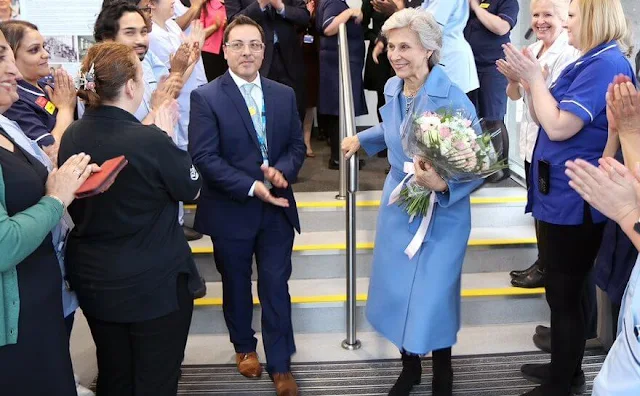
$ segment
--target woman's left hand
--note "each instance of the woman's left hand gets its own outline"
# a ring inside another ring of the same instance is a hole
[[[536,80],[540,80],[544,81],[544,77],[541,65],[528,48],[526,48],[521,51],[517,50],[517,48],[510,43],[502,45],[507,63],[510,65],[514,73],[518,74],[520,78],[530,85]]]
[[[447,190],[448,186],[444,179],[440,176],[430,164],[416,157],[414,159],[415,179],[416,183],[421,186],[437,192],[442,192]]]
[[[631,215],[635,215],[634,223],[637,218],[636,213],[640,199],[640,184],[637,169],[635,177],[628,169],[613,158],[608,157],[599,160],[600,167],[596,167],[581,159],[566,162],[567,168],[565,172],[570,179],[569,185],[586,201],[596,209],[619,224]]]

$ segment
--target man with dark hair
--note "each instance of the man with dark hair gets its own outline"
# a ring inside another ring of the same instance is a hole
[[[264,34],[258,24],[246,16],[238,16],[225,30],[224,56],[230,68],[225,74],[192,92],[189,131],[189,151],[204,180],[194,224],[195,229],[212,237],[215,264],[222,277],[224,316],[236,354],[238,372],[249,378],[259,377],[263,371],[256,353],[257,341],[252,328],[253,302],[251,284],[252,263],[254,255],[258,273],[258,292],[262,309],[262,334],[267,363],[266,368],[275,385],[278,396],[297,396],[298,388],[290,370],[291,355],[295,352],[288,281],[292,270],[291,257],[295,230],[300,231],[299,219],[291,184],[295,182],[306,153],[300,121],[296,113],[295,94],[291,88],[263,77],[258,71],[264,57]]]
[[[94,37],[96,42],[113,41],[132,47],[142,62],[145,90],[142,102],[134,115],[144,124],[154,124],[156,112],[161,110],[165,104],[178,97],[183,85],[185,72],[189,67],[191,51],[187,45],[183,45],[172,59],[171,64],[171,70],[154,54],[149,49],[149,33],[150,24],[144,13],[138,6],[136,0],[105,0],[106,7],[101,10],[94,27]],[[187,240],[194,240],[203,237],[188,227],[182,226]]]
[[[302,44],[298,33],[300,29],[306,29],[310,18],[310,14],[306,7],[305,0],[226,0],[225,5],[229,22],[241,15],[247,16],[259,24],[264,32],[265,40],[265,54],[260,73],[264,76],[293,88],[296,94],[298,115],[302,121],[306,112],[304,80],[304,66]]]

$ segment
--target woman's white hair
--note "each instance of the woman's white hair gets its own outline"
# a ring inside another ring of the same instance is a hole
[[[387,38],[389,32],[394,29],[399,29],[407,27],[417,35],[421,44],[425,49],[433,52],[428,62],[430,69],[438,64],[440,59],[440,54],[442,46],[442,29],[431,13],[422,9],[406,8],[393,14],[384,24],[381,30],[382,34]]]

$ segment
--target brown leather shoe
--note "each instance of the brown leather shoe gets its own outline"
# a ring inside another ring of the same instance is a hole
[[[236,353],[236,362],[238,370],[242,375],[248,378],[257,378],[261,376],[262,372],[262,367],[258,359],[258,356],[256,352],[251,352],[249,353]]]
[[[278,373],[271,375],[276,388],[277,396],[298,396],[298,387],[296,382],[292,374],[290,372],[286,373]]]

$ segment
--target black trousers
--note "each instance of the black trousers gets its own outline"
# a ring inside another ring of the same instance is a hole
[[[339,161],[340,152],[340,141],[339,122],[340,124],[339,116],[325,114],[321,114],[318,118],[319,127],[325,132],[328,138],[330,146],[331,152],[330,160],[335,162]]]
[[[544,261],[546,268],[545,284],[547,301],[551,311],[551,364],[553,395],[569,395],[571,379],[575,373],[581,370],[581,366],[587,334],[587,323],[583,302],[590,275],[602,238],[604,223],[596,224],[592,223],[589,209],[585,203],[585,218],[583,224],[574,226],[556,225],[542,221],[538,222],[539,251],[540,259]]]
[[[177,292],[179,306],[178,310],[162,317],[146,321],[133,323],[123,323],[105,322],[88,316],[87,319],[96,347],[98,367],[97,395],[104,396],[176,396],[178,381],[193,310],[193,298],[187,287],[187,275],[180,275],[177,280],[178,284]]]
[[[302,124],[303,123],[306,111],[306,101],[304,87],[304,82],[297,81],[291,76],[287,70],[279,44],[275,44],[273,54],[271,66],[269,72],[268,78],[277,82],[281,83],[290,87],[294,90],[296,98],[298,114]]]

